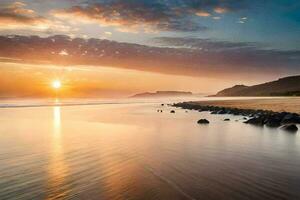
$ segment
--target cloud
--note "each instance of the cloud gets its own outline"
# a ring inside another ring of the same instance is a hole
[[[20,2],[14,2],[16,3],[8,4],[2,4],[0,7],[0,30],[16,30],[27,29],[35,31],[46,31],[51,32],[55,31],[64,32],[70,31],[71,28],[58,21],[52,21],[42,16],[37,15],[35,11],[30,9],[26,8],[27,4]]]
[[[104,3],[98,3],[86,6],[74,6],[69,9],[52,11],[52,14],[56,17],[62,19],[67,19],[72,21],[76,20],[86,23],[97,23],[101,26],[111,26],[115,27],[120,31],[130,31],[137,32],[141,30],[145,32],[154,31],[194,31],[205,30],[207,27],[199,25],[189,18],[186,18],[181,11],[172,11],[165,5],[155,1],[150,3],[147,1],[143,2],[121,1],[111,1]]]
[[[187,0],[175,1],[167,0],[163,1],[157,0],[141,0],[137,1],[121,0],[88,0],[85,5],[75,6],[65,9],[57,10],[53,10],[52,13],[55,17],[76,23],[79,21],[83,23],[96,23],[102,26],[111,26],[115,27],[119,30],[133,31],[135,32],[142,31],[146,32],[151,31],[171,31],[190,32],[207,30],[207,27],[202,25],[200,20],[194,19],[195,15],[203,17],[209,17],[211,12],[224,13],[231,11],[233,12],[242,8],[247,0],[234,1],[232,0],[223,0],[205,1]]]
[[[220,20],[222,18],[218,16],[213,16],[215,17],[211,17],[215,20]]]
[[[223,14],[227,12],[228,12],[228,8],[220,7],[216,7],[215,9],[214,7],[214,12],[215,12],[219,14]]]
[[[41,25],[45,23],[47,23],[47,21],[45,18],[35,15],[35,12],[32,10],[24,8],[26,4],[18,2],[15,2],[15,3],[4,6],[0,8],[0,25],[2,29],[6,26],[32,26],[37,25],[35,26]]]
[[[238,23],[243,24],[247,22],[248,18],[246,17],[241,17],[240,19],[239,17]]]
[[[204,11],[197,11],[195,14],[198,16],[204,17],[208,17],[212,15],[208,12]]]
[[[260,45],[259,44],[251,42],[237,42],[221,41],[209,39],[205,39],[189,37],[158,37],[153,39],[153,42],[162,46],[170,46],[180,48],[185,48],[198,49],[204,51],[217,52],[221,51],[225,51],[239,49],[251,49],[256,48]]]
[[[62,35],[43,38],[36,36],[20,36],[0,37],[0,56],[15,59],[20,59],[24,62],[39,62],[60,65],[79,65],[108,66],[119,68],[126,68],[168,74],[174,74],[203,77],[238,76],[258,76],[259,74],[294,73],[299,72],[300,66],[300,51],[287,51],[262,49],[258,44],[252,43],[238,43],[223,41],[215,41],[206,39],[188,38],[155,38],[156,41],[167,46],[158,47],[116,42],[107,40],[93,39],[71,38],[67,36]],[[62,56],[62,51],[66,53]]]

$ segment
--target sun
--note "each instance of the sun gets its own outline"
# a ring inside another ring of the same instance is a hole
[[[62,85],[61,83],[62,82],[58,80],[54,80],[51,84],[52,88],[56,89],[60,89]]]

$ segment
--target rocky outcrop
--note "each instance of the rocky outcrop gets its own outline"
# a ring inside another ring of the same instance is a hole
[[[268,110],[261,110],[245,109],[241,109],[229,107],[223,107],[206,105],[202,105],[191,102],[184,102],[182,103],[177,103],[172,105],[175,107],[179,107],[185,109],[194,110],[198,110],[199,112],[208,111],[206,112],[211,112],[211,114],[224,114],[239,115],[244,116],[243,119],[246,120],[244,123],[249,124],[260,126],[266,126],[275,128],[288,124],[300,124],[300,118],[299,114],[295,113],[283,112],[276,112]],[[292,129],[296,127],[291,126],[290,128],[289,125],[287,129],[291,128]],[[228,119],[227,119],[223,121],[228,121]]]
[[[256,117],[252,118],[244,122],[244,123],[249,124],[261,126],[265,125],[264,124],[265,119],[262,117]]]
[[[286,124],[293,123],[300,124],[300,116],[298,114],[294,114],[288,113],[283,117],[282,122],[282,123]]]
[[[281,127],[282,129],[290,132],[297,132],[298,131],[298,127],[294,124],[287,124],[289,125],[285,125]]]
[[[210,122],[206,119],[201,119],[196,122],[199,124],[209,124]]]

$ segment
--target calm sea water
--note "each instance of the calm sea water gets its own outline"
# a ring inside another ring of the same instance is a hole
[[[117,104],[34,107],[18,107],[0,108],[0,200],[13,199],[31,200],[36,199],[62,199],[145,200],[152,199],[175,200],[179,199],[228,200],[242,200],[247,199],[264,200],[268,199],[293,200],[300,199],[300,134],[291,134],[278,129],[262,128],[244,124],[239,116],[214,115],[177,109],[175,115],[169,112],[173,108],[160,106],[160,103],[123,103]],[[199,125],[195,122],[200,118],[207,118],[212,122],[208,125]],[[231,117],[230,123],[222,120],[227,117]],[[164,113],[158,113],[156,109],[163,109]]]

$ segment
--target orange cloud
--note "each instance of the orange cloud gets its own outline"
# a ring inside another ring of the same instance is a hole
[[[47,20],[42,17],[38,16],[36,16],[33,10],[23,8],[27,5],[25,4],[18,2],[17,2],[0,9],[0,27],[8,25],[9,26],[28,25],[37,25],[46,23]]]
[[[197,11],[195,14],[198,16],[204,17],[208,17],[212,15],[208,12],[204,11]]]
[[[86,6],[74,6],[68,9],[58,10],[53,10],[51,13],[54,17],[65,20],[67,20],[74,24],[78,22],[85,23],[95,23],[101,26],[111,26],[116,27],[118,31],[133,32],[138,32],[142,31],[145,32],[168,31],[193,31],[204,30],[207,28],[196,23],[185,17],[187,13],[181,12],[177,12],[155,8],[150,8],[141,4],[137,5],[133,3],[120,1],[117,1],[109,4],[104,4],[99,3]],[[198,13],[203,15],[205,13]]]
[[[66,26],[62,23],[58,21],[52,21],[36,14],[35,11],[30,9],[26,8],[26,4],[25,4],[21,2],[14,2],[16,3],[9,4],[1,8],[0,9],[0,30],[15,29],[28,29],[38,31],[55,30],[59,30],[60,32],[65,31],[70,31],[70,27]]]
[[[228,9],[224,7],[216,7],[215,9],[214,7],[214,12],[215,12],[219,14],[223,14],[229,11],[228,10]]]
[[[132,18],[124,18],[120,16],[119,12],[113,11],[108,14],[106,8],[99,5],[89,7],[85,8],[77,6],[73,7],[68,10],[61,10],[51,11],[52,15],[60,19],[68,20],[72,23],[76,23],[78,21],[82,23],[96,23],[102,26],[112,26],[116,27],[121,32],[138,32],[140,29],[144,31],[151,29],[159,24],[161,19],[152,19],[145,22],[141,17],[137,16],[129,16]]]
[[[229,76],[254,75],[270,73],[271,74],[283,72],[295,73],[298,66],[300,51],[295,51],[271,50],[261,49],[260,45],[255,43],[216,41],[207,39],[193,38],[170,38],[166,37],[160,38],[156,38],[154,42],[161,45],[161,47],[157,47],[103,40],[92,38],[88,39],[76,38],[72,38],[62,35],[58,35],[45,38],[34,36],[0,36],[0,56],[23,60],[25,62],[45,62],[57,65],[84,65],[107,66],[168,74],[178,74],[192,76],[218,77]]]

